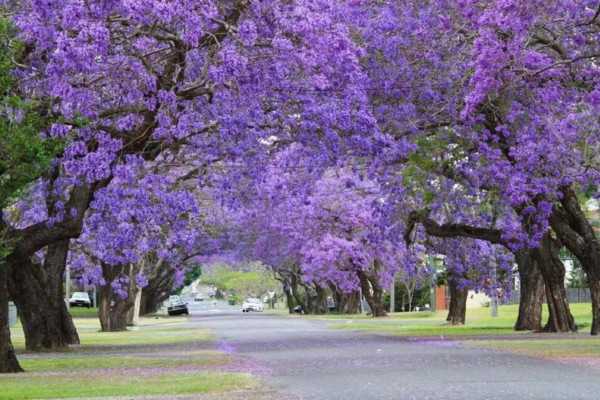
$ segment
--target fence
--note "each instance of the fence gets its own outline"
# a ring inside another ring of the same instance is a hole
[[[578,303],[591,303],[591,297],[590,292],[588,288],[566,288],[567,296],[569,303],[573,304]],[[502,302],[504,304],[519,304],[520,295],[520,291],[513,291],[510,298]]]

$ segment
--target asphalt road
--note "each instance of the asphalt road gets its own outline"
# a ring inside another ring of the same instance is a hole
[[[326,322],[261,314],[243,314],[235,308],[219,309],[216,305],[209,311],[198,305],[192,307],[192,324],[213,329],[219,337],[221,349],[253,361],[259,370],[267,376],[265,380],[281,393],[305,400],[413,400],[439,399],[444,400],[550,400],[567,399],[574,400],[600,400],[600,371],[544,360],[469,347],[453,341],[434,341],[412,340],[328,329]]]

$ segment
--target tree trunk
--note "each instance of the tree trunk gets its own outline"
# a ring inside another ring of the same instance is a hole
[[[133,305],[128,312],[127,321],[128,326],[137,326],[139,323],[141,300],[142,292],[143,290],[139,288],[132,293],[134,301]]]
[[[316,296],[315,299],[315,313],[318,314],[327,314],[329,311],[327,303],[327,293],[326,289],[323,288],[318,285],[315,285]]]
[[[565,268],[559,256],[559,245],[548,232],[542,240],[539,248],[532,250],[544,280],[546,296],[549,312],[548,322],[544,328],[545,332],[574,332],[578,330],[570,310],[565,287]]]
[[[335,287],[332,290],[336,303],[336,308],[339,313],[346,314],[357,314],[359,311],[359,307],[360,297],[359,292],[355,292],[348,294],[338,291]]]
[[[175,274],[171,268],[164,268],[158,272],[149,280],[148,285],[142,292],[141,300],[140,313],[142,316],[155,313],[159,310],[161,304],[166,300],[167,300],[174,285]]]
[[[405,284],[406,292],[407,293],[408,309],[409,312],[413,311],[413,301],[415,289],[415,287],[410,284]]]
[[[590,221],[584,212],[580,204],[575,191],[570,186],[563,188],[563,196],[560,206],[556,206],[551,217],[551,224],[561,241],[580,262],[585,272],[590,288],[590,292],[592,300],[592,313],[593,319],[591,329],[591,335],[598,335],[600,327],[600,241]]]
[[[295,294],[297,302],[300,302],[300,299],[303,299],[303,306],[305,314],[319,314],[318,295],[313,287],[303,283],[300,283],[300,285],[303,289],[305,295],[301,296],[298,290]]]
[[[600,283],[597,279],[589,283],[592,302],[592,313],[593,319],[591,329],[591,335],[595,336],[599,334],[600,324]]]
[[[304,296],[300,291],[299,285],[300,286],[298,277],[294,273],[291,277],[291,292],[297,305],[302,306],[305,313],[311,313],[312,311],[310,308],[308,297],[309,297],[308,293],[305,291]]]
[[[376,279],[368,276],[364,271],[359,271],[358,275],[360,282],[363,295],[369,305],[373,317],[382,317],[387,316],[387,313],[383,298],[384,294],[383,289],[378,284]]]
[[[131,295],[124,299],[117,293],[113,289],[112,282],[118,277],[124,275],[129,276],[131,266],[116,266],[102,265],[103,276],[107,283],[100,288],[100,293],[99,316],[102,332],[115,332],[127,330],[128,318],[129,310],[134,306],[134,300]],[[129,286],[125,289],[130,293],[129,287],[134,283],[130,281]]]
[[[448,283],[450,291],[450,297],[449,312],[447,317],[447,321],[452,325],[464,325],[466,322],[466,306],[468,294],[468,288],[460,288],[457,282],[453,279],[449,279]]]
[[[0,373],[14,373],[23,371],[17,359],[11,340],[9,325],[8,291],[7,282],[7,267],[6,263],[0,261]]]
[[[120,299],[118,295],[114,294],[110,285],[111,284],[101,287],[100,292],[99,316],[102,332],[111,332],[126,331],[128,319],[127,317],[129,308],[127,300]]]
[[[286,304],[290,314],[292,314],[294,309],[297,305],[293,296],[291,286],[288,281],[287,278],[280,278],[281,283],[282,281],[284,295],[286,296]]]
[[[516,256],[520,280],[520,289],[519,312],[517,320],[514,329],[517,331],[542,331],[542,310],[545,288],[544,281],[538,266],[531,252],[526,249],[517,253]]]
[[[9,289],[10,295],[18,309],[25,336],[27,350],[35,351],[60,349],[71,345],[80,343],[76,329],[67,308],[64,297],[63,279],[66,267],[66,259],[69,248],[69,241],[65,240],[48,246],[44,265],[34,264],[29,258],[18,258],[13,255],[9,257]]]

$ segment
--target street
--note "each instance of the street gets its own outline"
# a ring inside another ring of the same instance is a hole
[[[191,323],[195,326],[212,329],[217,335],[221,349],[254,362],[267,383],[284,395],[291,395],[298,399],[355,400],[389,400],[431,399],[458,400],[491,400],[524,399],[547,400],[559,399],[598,400],[600,391],[600,371],[566,365],[545,360],[475,348],[454,341],[398,338],[328,329],[326,321],[322,321],[263,314],[242,314],[238,307],[219,305],[193,305]]]

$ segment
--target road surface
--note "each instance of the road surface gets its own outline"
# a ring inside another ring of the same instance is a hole
[[[254,361],[267,376],[265,380],[281,393],[305,400],[426,400],[430,399],[451,400],[563,400],[600,400],[600,371],[522,356],[472,348],[453,341],[436,341],[412,340],[339,330],[327,329],[327,321],[321,321],[262,314],[243,314],[235,308],[229,307],[221,312],[216,308],[211,311],[199,310],[197,305],[192,310],[192,324],[213,329],[218,335],[221,349]]]

